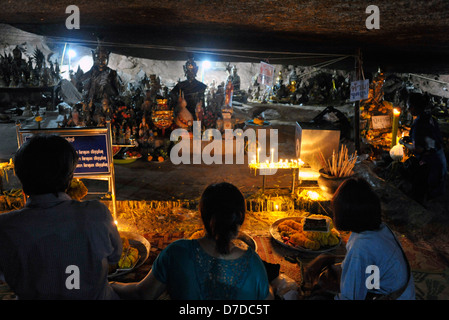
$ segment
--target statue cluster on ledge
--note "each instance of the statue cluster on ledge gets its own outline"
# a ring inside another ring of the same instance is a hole
[[[258,82],[258,75],[255,76],[248,89],[247,98],[249,102],[265,103],[298,104],[321,104],[341,102],[344,103],[349,99],[350,81],[349,73],[347,76],[339,75],[335,70],[333,73],[323,70],[308,71],[304,68],[293,66],[293,69],[286,68],[278,72],[278,74],[273,85],[269,87],[261,86]]]
[[[35,50],[33,56],[26,60],[22,58],[22,51],[17,45],[13,50],[13,55],[4,53],[2,56],[0,53],[0,87],[20,88],[23,87],[47,87],[56,86],[59,82],[61,80],[59,68],[57,61],[53,62],[50,60],[52,53],[46,58],[42,52],[37,47]]]

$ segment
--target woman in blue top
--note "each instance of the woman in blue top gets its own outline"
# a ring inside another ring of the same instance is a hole
[[[335,256],[329,255],[319,256],[310,266],[307,273],[308,279],[312,279],[321,273],[324,266],[332,264],[339,280],[334,297],[337,300],[363,300],[384,297],[390,295],[389,299],[410,300],[415,300],[415,293],[414,282],[409,269],[408,262],[399,243],[390,229],[381,220],[381,205],[378,197],[364,179],[348,179],[338,188],[332,200],[333,218],[334,224],[337,229],[343,231],[352,231],[346,246],[347,252],[342,263],[335,265]]]
[[[265,266],[256,252],[249,247],[244,249],[234,245],[232,240],[238,235],[240,226],[243,224],[245,216],[245,199],[239,190],[234,186],[228,183],[220,183],[208,186],[203,193],[200,201],[199,208],[206,233],[203,238],[192,240],[183,239],[175,241],[166,247],[159,255],[154,262],[150,272],[141,282],[128,284],[118,283],[112,285],[121,298],[130,299],[156,299],[166,290],[172,300],[251,300],[272,298]]]

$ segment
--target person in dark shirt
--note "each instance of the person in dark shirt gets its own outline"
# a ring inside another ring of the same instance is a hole
[[[108,283],[109,264],[118,263],[123,249],[121,239],[109,209],[97,200],[80,202],[72,199],[65,193],[71,182],[78,158],[76,151],[66,139],[55,135],[37,135],[26,141],[14,156],[14,169],[28,198],[23,209],[0,214],[0,273],[13,292],[22,300],[55,299],[119,299]]]
[[[447,162],[444,152],[442,136],[439,127],[438,122],[427,109],[427,104],[426,97],[418,93],[411,93],[407,101],[407,105],[411,114],[415,118],[410,130],[410,134],[408,138],[410,142],[406,143],[405,139],[401,139],[400,143],[410,150],[414,156],[416,165],[412,180],[412,197],[419,202],[435,198],[444,194],[446,186]]]

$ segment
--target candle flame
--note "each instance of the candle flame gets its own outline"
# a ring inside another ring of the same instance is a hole
[[[259,161],[254,161],[254,160],[249,163],[249,167],[253,169],[275,168],[282,169],[290,169],[299,168],[305,163],[300,159],[289,162],[288,160],[284,159],[279,159],[279,162],[275,162],[267,160],[263,163],[257,162]]]
[[[394,107],[393,112],[394,116],[399,116],[401,112],[399,109],[395,108]]]

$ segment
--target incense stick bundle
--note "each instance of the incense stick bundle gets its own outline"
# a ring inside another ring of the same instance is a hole
[[[357,153],[355,152],[349,156],[347,147],[343,145],[337,154],[334,149],[332,156],[326,161],[321,151],[320,156],[321,162],[325,164],[324,168],[331,176],[340,177],[346,177],[351,174],[357,160]]]

